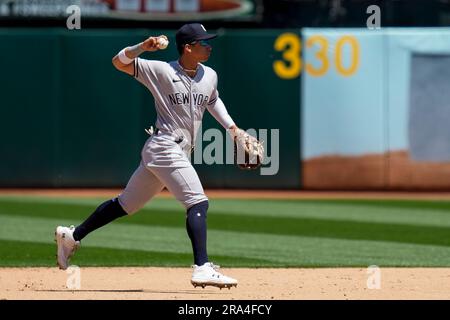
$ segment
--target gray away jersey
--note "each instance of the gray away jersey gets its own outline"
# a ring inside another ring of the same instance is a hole
[[[167,62],[137,58],[135,61],[135,72],[134,77],[151,91],[155,100],[155,105],[157,116],[156,127],[165,132],[174,133],[178,135],[183,135],[192,146],[191,137],[195,137],[199,128],[205,109],[215,105],[218,99],[217,83],[218,81],[216,72],[211,68],[199,63],[199,68],[195,77],[191,78],[185,73],[177,61]]]

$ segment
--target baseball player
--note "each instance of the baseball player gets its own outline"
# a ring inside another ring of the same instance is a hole
[[[80,225],[68,227],[60,226],[56,227],[55,238],[57,245],[57,264],[62,269],[66,269],[71,258],[80,245],[80,242],[86,235],[120,217],[134,214],[165,187],[186,207],[186,229],[192,244],[195,265],[191,280],[193,286],[207,286],[226,287],[237,286],[237,281],[218,272],[218,266],[208,261],[207,248],[207,220],[208,200],[198,176],[189,159],[204,112],[206,108],[224,128],[234,137],[243,131],[236,126],[219,97],[217,86],[218,79],[215,71],[201,63],[207,62],[212,50],[209,41],[218,35],[208,33],[202,24],[184,24],[176,33],[176,43],[179,54],[178,60],[167,62],[137,58],[144,52],[154,52],[167,46],[168,40],[166,36],[150,37],[139,44],[122,49],[112,60],[113,65],[119,70],[128,74],[147,87],[154,97],[157,115],[156,128],[145,143],[141,153],[141,161],[125,188],[119,196],[103,203]]]

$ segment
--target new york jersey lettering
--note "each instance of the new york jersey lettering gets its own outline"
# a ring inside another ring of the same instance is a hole
[[[177,93],[168,94],[170,104],[173,106],[190,105],[190,96],[186,93],[181,93],[177,92]],[[208,102],[209,98],[210,97],[201,93],[191,95],[193,96],[193,104],[196,106],[201,106],[205,107]]]

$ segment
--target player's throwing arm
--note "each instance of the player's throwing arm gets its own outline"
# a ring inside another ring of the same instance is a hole
[[[134,66],[133,62],[135,58],[136,58],[144,52],[152,52],[165,49],[169,43],[167,36],[162,35],[155,37],[151,36],[144,41],[140,43],[133,46],[127,47],[121,50],[112,60],[113,65],[119,70],[126,73],[130,75],[134,75]]]

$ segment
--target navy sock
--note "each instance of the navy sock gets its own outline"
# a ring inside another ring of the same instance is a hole
[[[204,264],[204,263],[208,262],[207,249],[207,223],[206,225],[207,212],[209,205],[208,200],[207,200],[200,203],[196,204],[187,210],[186,225],[187,232],[191,241],[193,250],[194,258],[194,263],[199,266]]]
[[[127,215],[119,203],[117,198],[102,203],[81,225],[77,226],[73,234],[74,240],[78,241],[82,240],[86,235],[95,230],[120,217]]]

